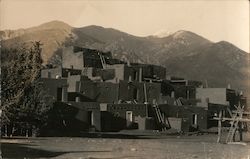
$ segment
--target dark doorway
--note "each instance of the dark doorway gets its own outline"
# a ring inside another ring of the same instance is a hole
[[[62,88],[57,88],[57,101],[62,101]]]
[[[93,112],[92,111],[88,111],[88,122],[89,126],[92,126],[93,124]]]

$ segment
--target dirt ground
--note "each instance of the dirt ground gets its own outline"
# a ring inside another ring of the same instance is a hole
[[[250,135],[244,138],[245,144],[221,144],[216,143],[217,135],[213,134],[193,135],[182,135],[184,136],[157,134],[146,134],[140,135],[133,133],[128,133],[124,134],[94,134],[81,137],[50,137],[30,138],[26,139],[22,138],[8,139],[1,139],[1,145],[3,158],[46,158],[71,159],[69,158],[78,159],[250,159]]]

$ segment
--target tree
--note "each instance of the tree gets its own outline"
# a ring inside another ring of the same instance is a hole
[[[47,116],[46,115],[47,111],[52,107],[52,101],[50,97],[44,91],[42,87],[42,83],[39,81],[41,68],[42,68],[41,50],[41,46],[40,42],[34,42],[31,46],[26,44],[11,49],[3,48],[1,54],[2,67],[1,68],[1,97],[2,123],[6,125],[11,125],[14,131],[14,127],[28,128],[35,127],[39,128],[40,125],[46,121]]]

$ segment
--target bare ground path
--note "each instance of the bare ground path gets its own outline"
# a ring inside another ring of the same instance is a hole
[[[1,139],[1,145],[4,158],[60,158],[69,159],[67,158],[79,159],[144,159],[250,159],[250,142],[246,142],[246,145],[234,145],[220,144],[216,143],[216,135],[182,136],[149,135],[137,136],[139,135],[116,136],[117,134],[109,135],[102,135],[86,137],[47,137],[23,139]]]

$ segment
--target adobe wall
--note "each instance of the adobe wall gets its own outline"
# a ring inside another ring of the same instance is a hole
[[[58,78],[56,77],[62,78],[66,78],[70,75],[81,75],[82,71],[81,70],[66,68],[57,67],[57,68],[42,69],[41,72],[41,78]]]
[[[163,113],[168,117],[182,118],[182,131],[186,132],[190,131],[190,128],[193,124],[193,114],[197,114],[197,124],[199,129],[207,129],[207,111],[204,109],[199,107],[193,106],[179,106],[163,105],[159,105],[160,108]]]
[[[60,67],[58,68],[45,69],[41,70],[41,78],[56,78],[57,75],[61,77],[62,77],[62,70]]]
[[[120,81],[120,88],[119,95],[119,99],[127,101],[131,101],[135,100],[139,103],[143,103],[145,102],[144,83],[140,82],[134,82]],[[159,83],[147,83],[149,82],[145,83],[146,87],[146,91],[147,99],[148,102],[152,103],[153,100],[159,101],[160,100],[161,88],[161,84]],[[136,97],[138,98],[135,98]]]
[[[211,103],[215,104],[228,105],[227,99],[226,96],[226,88],[196,88],[196,99],[205,100],[203,99],[208,99],[208,102]]]
[[[82,122],[86,123],[88,126],[89,127],[94,126],[97,131],[101,131],[101,116],[99,103],[95,102],[67,102],[72,106],[78,109],[78,111],[75,117],[76,118]],[[92,112],[92,119],[93,124],[92,126],[89,120],[88,112]]]
[[[96,90],[95,88],[96,101],[102,103],[116,103],[118,102],[119,90],[119,84],[117,84],[106,82],[96,82]]]
[[[107,111],[103,111],[101,112],[102,130],[105,131],[118,131],[124,129],[134,128],[138,128],[138,125],[136,125],[136,120],[135,122],[136,117],[140,116],[141,117],[145,117],[146,115],[146,105],[142,104],[108,104],[107,107]],[[128,127],[127,128],[126,112],[128,111],[132,111],[132,117],[133,123]]]
[[[103,103],[116,103],[120,100],[127,101],[132,101],[136,100],[139,103],[143,103],[145,102],[144,83],[138,82],[119,81],[121,82],[119,83],[103,82],[94,82],[86,78],[81,81],[80,81],[83,76],[70,76],[68,79],[68,92],[78,92],[87,97],[93,100]],[[145,83],[146,87],[146,91],[147,97],[148,102],[152,102],[154,99],[157,101],[161,100],[160,99],[161,89],[161,84],[159,83]]]
[[[137,69],[142,68],[142,74],[143,78],[154,78],[154,76],[159,78],[160,79],[166,79],[166,68],[165,68],[161,66],[154,65],[148,64],[132,64],[132,68],[133,67]]]
[[[82,69],[84,65],[83,56],[82,52],[74,52],[73,50],[73,46],[69,47],[67,47],[63,49],[62,56],[62,67],[65,68],[72,68],[72,65],[74,69]]]
[[[41,132],[41,136],[80,136],[82,131],[87,131],[89,126],[88,125],[83,119],[84,119],[85,114],[86,115],[84,110],[79,110],[78,108],[74,107],[62,102],[55,102],[52,109],[48,112],[48,120],[47,124],[42,127]],[[79,116],[83,117],[83,118],[79,118]]]
[[[64,98],[61,100],[67,101],[67,80],[65,79],[53,79],[45,78],[41,78],[40,81],[42,82],[44,90],[48,93],[48,95],[54,96],[53,97],[53,98],[56,102],[59,97],[58,96],[58,88],[62,88],[62,97],[60,98]]]

